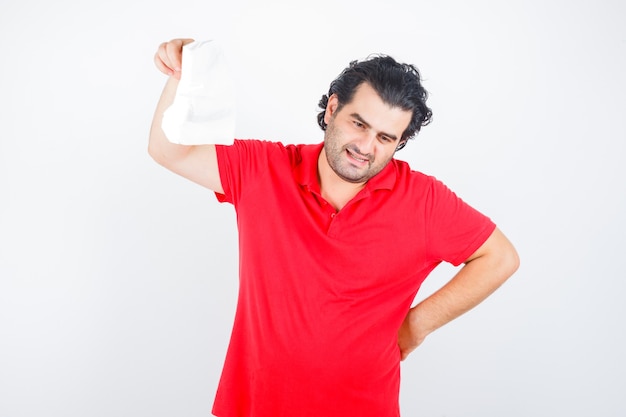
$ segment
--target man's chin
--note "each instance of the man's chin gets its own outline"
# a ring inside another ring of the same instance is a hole
[[[364,183],[368,181],[370,177],[366,174],[358,173],[346,174],[339,172],[335,171],[335,172],[339,177],[340,178],[345,181],[354,184],[359,184]]]

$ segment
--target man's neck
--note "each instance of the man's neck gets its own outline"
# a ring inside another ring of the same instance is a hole
[[[337,175],[332,169],[328,163],[324,147],[318,157],[318,176],[320,187],[322,197],[337,210],[340,210],[363,189],[366,183],[352,183],[344,180]]]

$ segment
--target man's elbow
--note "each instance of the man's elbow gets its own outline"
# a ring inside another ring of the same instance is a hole
[[[502,271],[502,275],[507,278],[514,274],[518,269],[521,263],[519,255],[517,251],[511,243],[507,241],[507,243],[501,252],[499,265]]]
[[[514,246],[500,230],[496,229],[495,231],[485,246],[486,254],[490,258],[492,263],[491,266],[501,282],[503,282],[516,272],[520,265],[520,258],[518,253]]]
[[[519,268],[521,262],[520,259],[518,252],[513,248],[512,252],[509,256],[509,262],[508,260],[511,275],[516,272]]]
[[[162,138],[156,138],[150,137],[147,150],[150,157],[160,165],[171,170],[173,166],[187,155],[190,147],[170,144],[165,142],[168,139]]]
[[[155,145],[154,145],[153,141],[150,141],[148,145],[148,149],[147,150],[150,157],[156,162],[161,165],[165,165],[165,158],[163,152]]]

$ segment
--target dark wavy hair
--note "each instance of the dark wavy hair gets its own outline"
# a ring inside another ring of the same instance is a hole
[[[431,122],[432,110],[425,105],[429,93],[423,88],[419,71],[413,65],[400,63],[391,57],[379,54],[370,56],[364,61],[352,61],[331,84],[327,95],[323,95],[318,105],[322,110],[317,117],[319,126],[325,131],[327,126],[324,119],[329,97],[333,94],[337,95],[339,103],[338,110],[351,101],[357,88],[364,82],[368,83],[378,94],[385,103],[393,107],[397,107],[412,112],[411,120],[401,137],[402,142],[396,150],[403,148],[409,139],[413,138],[421,128]]]

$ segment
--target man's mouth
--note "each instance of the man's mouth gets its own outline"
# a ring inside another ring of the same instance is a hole
[[[357,153],[350,149],[346,149],[349,158],[354,161],[359,165],[364,165],[369,163],[369,158],[366,157]]]

